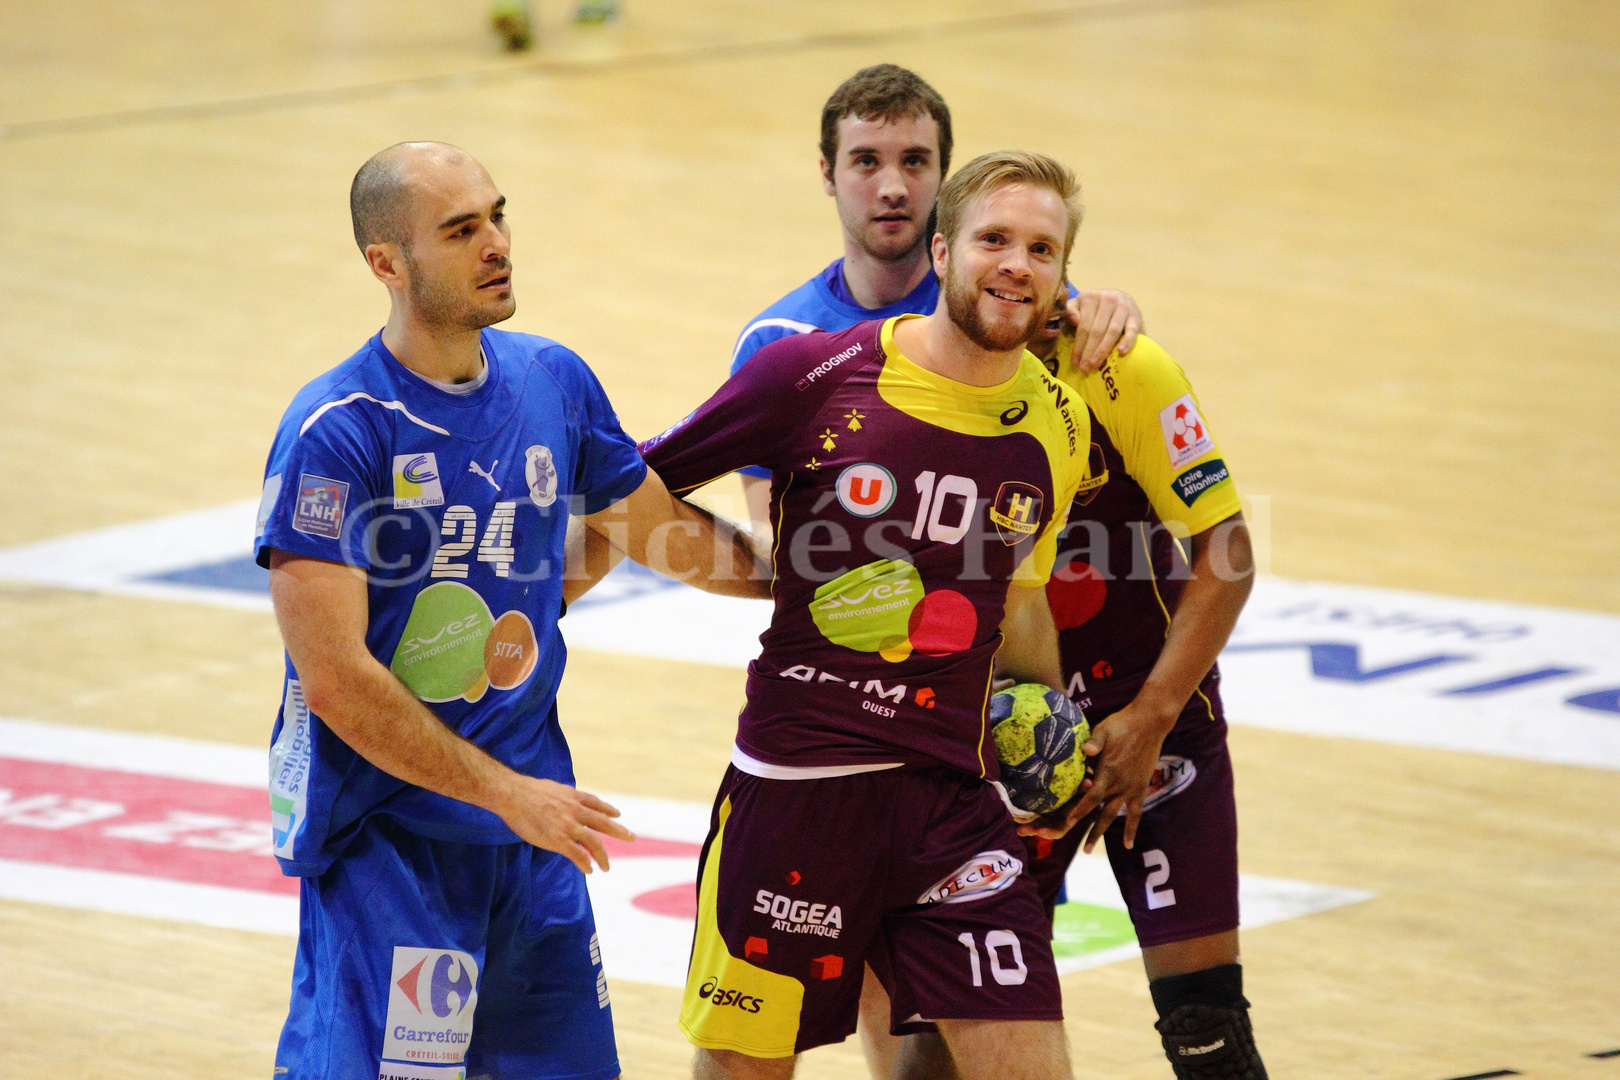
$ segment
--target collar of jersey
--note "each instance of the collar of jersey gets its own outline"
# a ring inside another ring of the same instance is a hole
[[[915,314],[914,309],[918,295],[928,289],[930,282],[937,281],[931,267],[925,276],[911,292],[900,300],[883,307],[869,309],[849,304],[835,295],[823,279],[826,269],[812,279],[813,286],[825,305],[836,311],[841,312],[856,322],[860,322],[886,318],[898,314]]]
[[[902,320],[922,318],[920,314],[903,314],[886,319],[881,331],[880,344],[887,364],[894,364],[898,374],[902,374],[946,393],[985,398],[1005,397],[1013,393],[1015,388],[1027,375],[1027,365],[1031,360],[1040,363],[1026,350],[1012,377],[1000,384],[984,387],[959,382],[929,370],[912,361],[893,343],[894,327]]]
[[[391,352],[382,341],[380,331],[373,339],[374,348],[394,373],[401,387],[438,407],[465,409],[478,407],[488,402],[502,379],[502,366],[498,360],[495,344],[480,330],[480,341],[485,361],[489,367],[488,377],[483,386],[467,395],[457,395],[441,390],[407,368]]]

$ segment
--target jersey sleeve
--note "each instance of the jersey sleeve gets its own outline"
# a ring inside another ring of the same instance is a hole
[[[370,523],[383,499],[392,493],[383,488],[388,475],[376,433],[359,409],[329,402],[309,411],[308,416],[286,416],[269,458],[258,516],[255,552],[257,564],[268,569],[270,549],[367,569],[371,568],[367,539],[371,534]]]
[[[569,352],[572,386],[570,396],[580,428],[580,445],[571,493],[582,500],[584,514],[596,513],[633,493],[645,479],[646,467],[633,440],[624,432],[603,387],[583,359]]]
[[[1101,370],[1084,378],[1082,392],[1120,450],[1128,474],[1143,489],[1161,520],[1179,522],[1192,534],[1202,532],[1240,512],[1241,505],[1236,485],[1184,371],[1158,344],[1141,336],[1136,346],[1125,357],[1109,359]]]
[[[814,329],[807,324],[789,320],[761,318],[750,324],[739,337],[731,363],[731,374],[735,375],[760,349],[774,342]],[[742,474],[766,479],[770,478],[770,470],[758,465],[748,465],[736,470]]]
[[[692,414],[641,446],[642,455],[673,493],[682,494],[745,466],[762,466],[767,476],[778,463],[788,436],[811,411],[805,390],[798,386],[809,367],[796,334],[793,339],[779,342],[761,350]]]

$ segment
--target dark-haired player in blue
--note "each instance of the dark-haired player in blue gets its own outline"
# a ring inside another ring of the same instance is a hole
[[[285,873],[301,877],[301,926],[289,1014],[277,1050],[276,1075],[291,1080],[462,1080],[466,1077],[611,1079],[619,1074],[606,987],[584,875],[609,863],[603,838],[633,839],[609,804],[577,789],[554,701],[566,654],[558,632],[567,518],[579,514],[646,562],[648,536],[657,526],[670,569],[718,593],[768,596],[769,575],[745,540],[670,494],[642,462],[594,376],[577,355],[551,340],[489,329],[515,312],[504,199],[476,160],[446,144],[411,143],[381,151],[358,172],[350,194],[356,241],[393,302],[387,326],[348,360],[303,388],[284,415],[268,460],[256,541],[287,650],[286,680],[270,758],[275,850]]]
[[[935,202],[950,165],[953,137],[950,110],[937,91],[913,72],[889,63],[863,69],[839,86],[823,107],[820,132],[821,172],[825,191],[835,199],[843,233],[844,255],[808,281],[779,299],[750,321],[737,340],[730,367],[734,374],[763,345],[797,333],[843,330],[862,321],[935,311],[940,290],[930,256]],[[1084,370],[1093,370],[1117,347],[1121,355],[1131,349],[1143,321],[1130,296],[1111,290],[1072,295],[1068,307],[1077,328],[1076,361]],[[757,538],[768,548],[769,479],[767,471],[754,467],[740,470]]]

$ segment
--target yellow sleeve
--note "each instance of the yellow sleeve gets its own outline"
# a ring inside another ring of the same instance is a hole
[[[1081,396],[1065,386],[1064,400],[1058,401],[1057,422],[1046,438],[1056,501],[1051,519],[1038,536],[1032,549],[1014,570],[1012,583],[1027,587],[1044,587],[1052,574],[1058,538],[1067,524],[1069,510],[1082,486],[1089,480],[1090,414]],[[1076,451],[1069,451],[1071,428]]]
[[[1197,534],[1237,514],[1242,508],[1233,478],[1184,371],[1158,344],[1140,335],[1132,351],[1124,357],[1110,358],[1100,370],[1073,383],[1121,453],[1127,473],[1143,489],[1161,520],[1181,523],[1190,534]]]

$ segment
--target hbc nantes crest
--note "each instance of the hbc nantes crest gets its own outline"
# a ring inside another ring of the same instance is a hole
[[[1019,481],[1006,481],[1001,484],[989,514],[1004,543],[1011,546],[1034,534],[1039,529],[1044,495],[1039,487]]]

